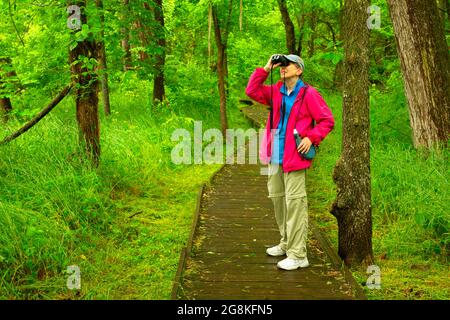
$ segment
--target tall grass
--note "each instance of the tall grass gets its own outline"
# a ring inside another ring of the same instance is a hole
[[[449,181],[448,150],[432,151],[426,155],[413,148],[410,133],[408,114],[404,97],[396,91],[389,93],[381,93],[372,89],[371,96],[371,167],[373,236],[373,246],[376,264],[380,265],[384,284],[382,291],[366,291],[369,297],[379,299],[402,299],[407,298],[446,299],[450,298],[448,271],[448,264],[450,256],[450,210]],[[322,230],[328,233],[337,248],[337,228],[336,221],[328,211],[331,203],[335,198],[336,192],[332,177],[334,166],[340,154],[342,133],[342,97],[330,92],[324,92],[325,99],[332,109],[336,122],[335,130],[326,138],[322,144],[315,163],[309,173],[309,194],[312,198],[311,209]],[[363,272],[355,275],[360,277],[364,284],[367,277]]]
[[[170,138],[174,128],[185,128],[192,131],[192,120],[202,120],[204,128],[219,127],[218,105],[210,106],[219,99],[213,94],[194,101],[178,95],[176,100],[169,91],[170,106],[151,107],[146,89],[151,84],[132,78],[120,86],[112,87],[112,116],[108,118],[101,117],[101,160],[99,168],[93,168],[78,156],[83,153],[77,147],[77,129],[72,98],[67,98],[50,114],[28,132],[5,146],[1,146],[0,171],[0,298],[14,298],[151,299],[169,299],[180,251],[188,237],[198,188],[219,165],[173,165],[169,154],[174,144]],[[69,291],[66,286],[68,265],[78,265],[82,271],[82,290]],[[237,109],[230,108],[231,119],[237,118]],[[9,124],[10,130],[20,125],[15,122]]]

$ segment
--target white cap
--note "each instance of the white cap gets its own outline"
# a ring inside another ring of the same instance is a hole
[[[304,62],[299,56],[292,54],[290,54],[285,56],[288,60],[295,63],[304,71],[305,65],[304,66]]]

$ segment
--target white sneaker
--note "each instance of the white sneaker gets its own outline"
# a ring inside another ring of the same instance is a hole
[[[267,254],[271,256],[282,256],[286,254],[286,251],[285,251],[278,245],[275,246],[270,248],[269,247],[266,251]]]
[[[307,258],[302,259],[298,259],[286,258],[286,259],[279,261],[277,265],[279,267],[278,268],[286,270],[294,270],[300,268],[304,268],[309,266],[309,263]]]

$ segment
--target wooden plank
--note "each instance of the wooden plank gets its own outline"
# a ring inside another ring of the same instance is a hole
[[[329,285],[342,285],[346,280],[337,280],[334,278],[323,273],[321,269],[314,272],[312,268],[308,268],[291,271],[279,270],[276,265],[271,266],[266,263],[263,268],[256,264],[247,264],[247,269],[243,268],[238,268],[234,269],[231,265],[221,270],[214,270],[219,272],[213,272],[208,270],[202,269],[197,272],[191,271],[184,275],[184,281],[190,281],[194,282],[198,281],[221,282],[263,282],[269,279],[274,282],[281,282],[285,283],[292,282],[302,284],[327,286],[327,283],[332,283]]]
[[[195,254],[195,261],[198,261],[210,268],[211,268],[222,263],[227,263],[233,265],[238,263],[242,265],[249,264],[268,264],[275,265],[280,259],[284,257],[273,257],[264,254],[264,256],[260,255],[238,255],[221,257],[217,255],[212,255],[205,252],[199,252]]]
[[[331,296],[336,299],[349,299],[353,298],[353,293],[349,285],[343,284],[338,286],[334,286],[330,284],[320,284],[308,282],[309,283],[295,283],[269,282],[266,281],[262,282],[240,282],[236,283],[224,282],[187,282],[185,288],[194,295],[199,296],[211,295],[220,296],[225,296],[229,295],[234,296],[246,294],[247,295],[261,295],[276,296],[282,299],[290,297],[301,298],[329,298]]]
[[[250,239],[254,235],[279,234],[278,227],[277,229],[276,224],[271,224],[267,226],[255,225],[247,225],[237,224],[229,225],[231,224],[223,225],[218,225],[207,222],[205,223],[199,224],[199,232],[202,232],[202,234],[216,235],[218,237],[228,237],[239,236],[245,234],[251,234],[252,236],[248,235]],[[210,227],[215,227],[214,229]]]
[[[342,298],[330,296],[323,296],[315,297],[313,292],[312,295],[303,297],[293,296],[285,297],[277,295],[279,294],[273,295],[250,295],[246,294],[238,295],[209,295],[205,294],[203,295],[185,296],[181,296],[180,299],[184,300],[188,299],[203,300],[343,300]]]
[[[256,226],[261,229],[278,231],[275,220],[271,221],[265,221],[261,219],[248,218],[248,219],[238,217],[234,219],[217,219],[217,217],[210,217],[207,219],[201,218],[201,223],[200,221],[199,226],[211,228],[230,229],[242,229],[253,228]],[[252,219],[252,221],[248,220]]]

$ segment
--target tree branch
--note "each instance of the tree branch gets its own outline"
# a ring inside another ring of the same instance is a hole
[[[318,23],[322,23],[326,25],[327,25],[327,26],[332,34],[332,37],[334,46],[336,46],[336,38],[334,30],[331,23],[327,21],[321,20],[319,18]]]
[[[58,96],[53,99],[47,107],[46,107],[20,129],[2,140],[0,144],[1,145],[5,144],[16,138],[27,131],[33,126],[37,123],[53,109],[69,92],[72,87],[73,87],[73,84],[70,84],[67,86],[60,92]]]
[[[8,1],[9,7],[9,14],[11,21],[18,36],[18,37],[20,40],[23,46],[25,47],[24,41],[23,41],[22,37],[21,37],[14,20],[13,17],[12,11],[11,8],[11,2],[10,0]]]

